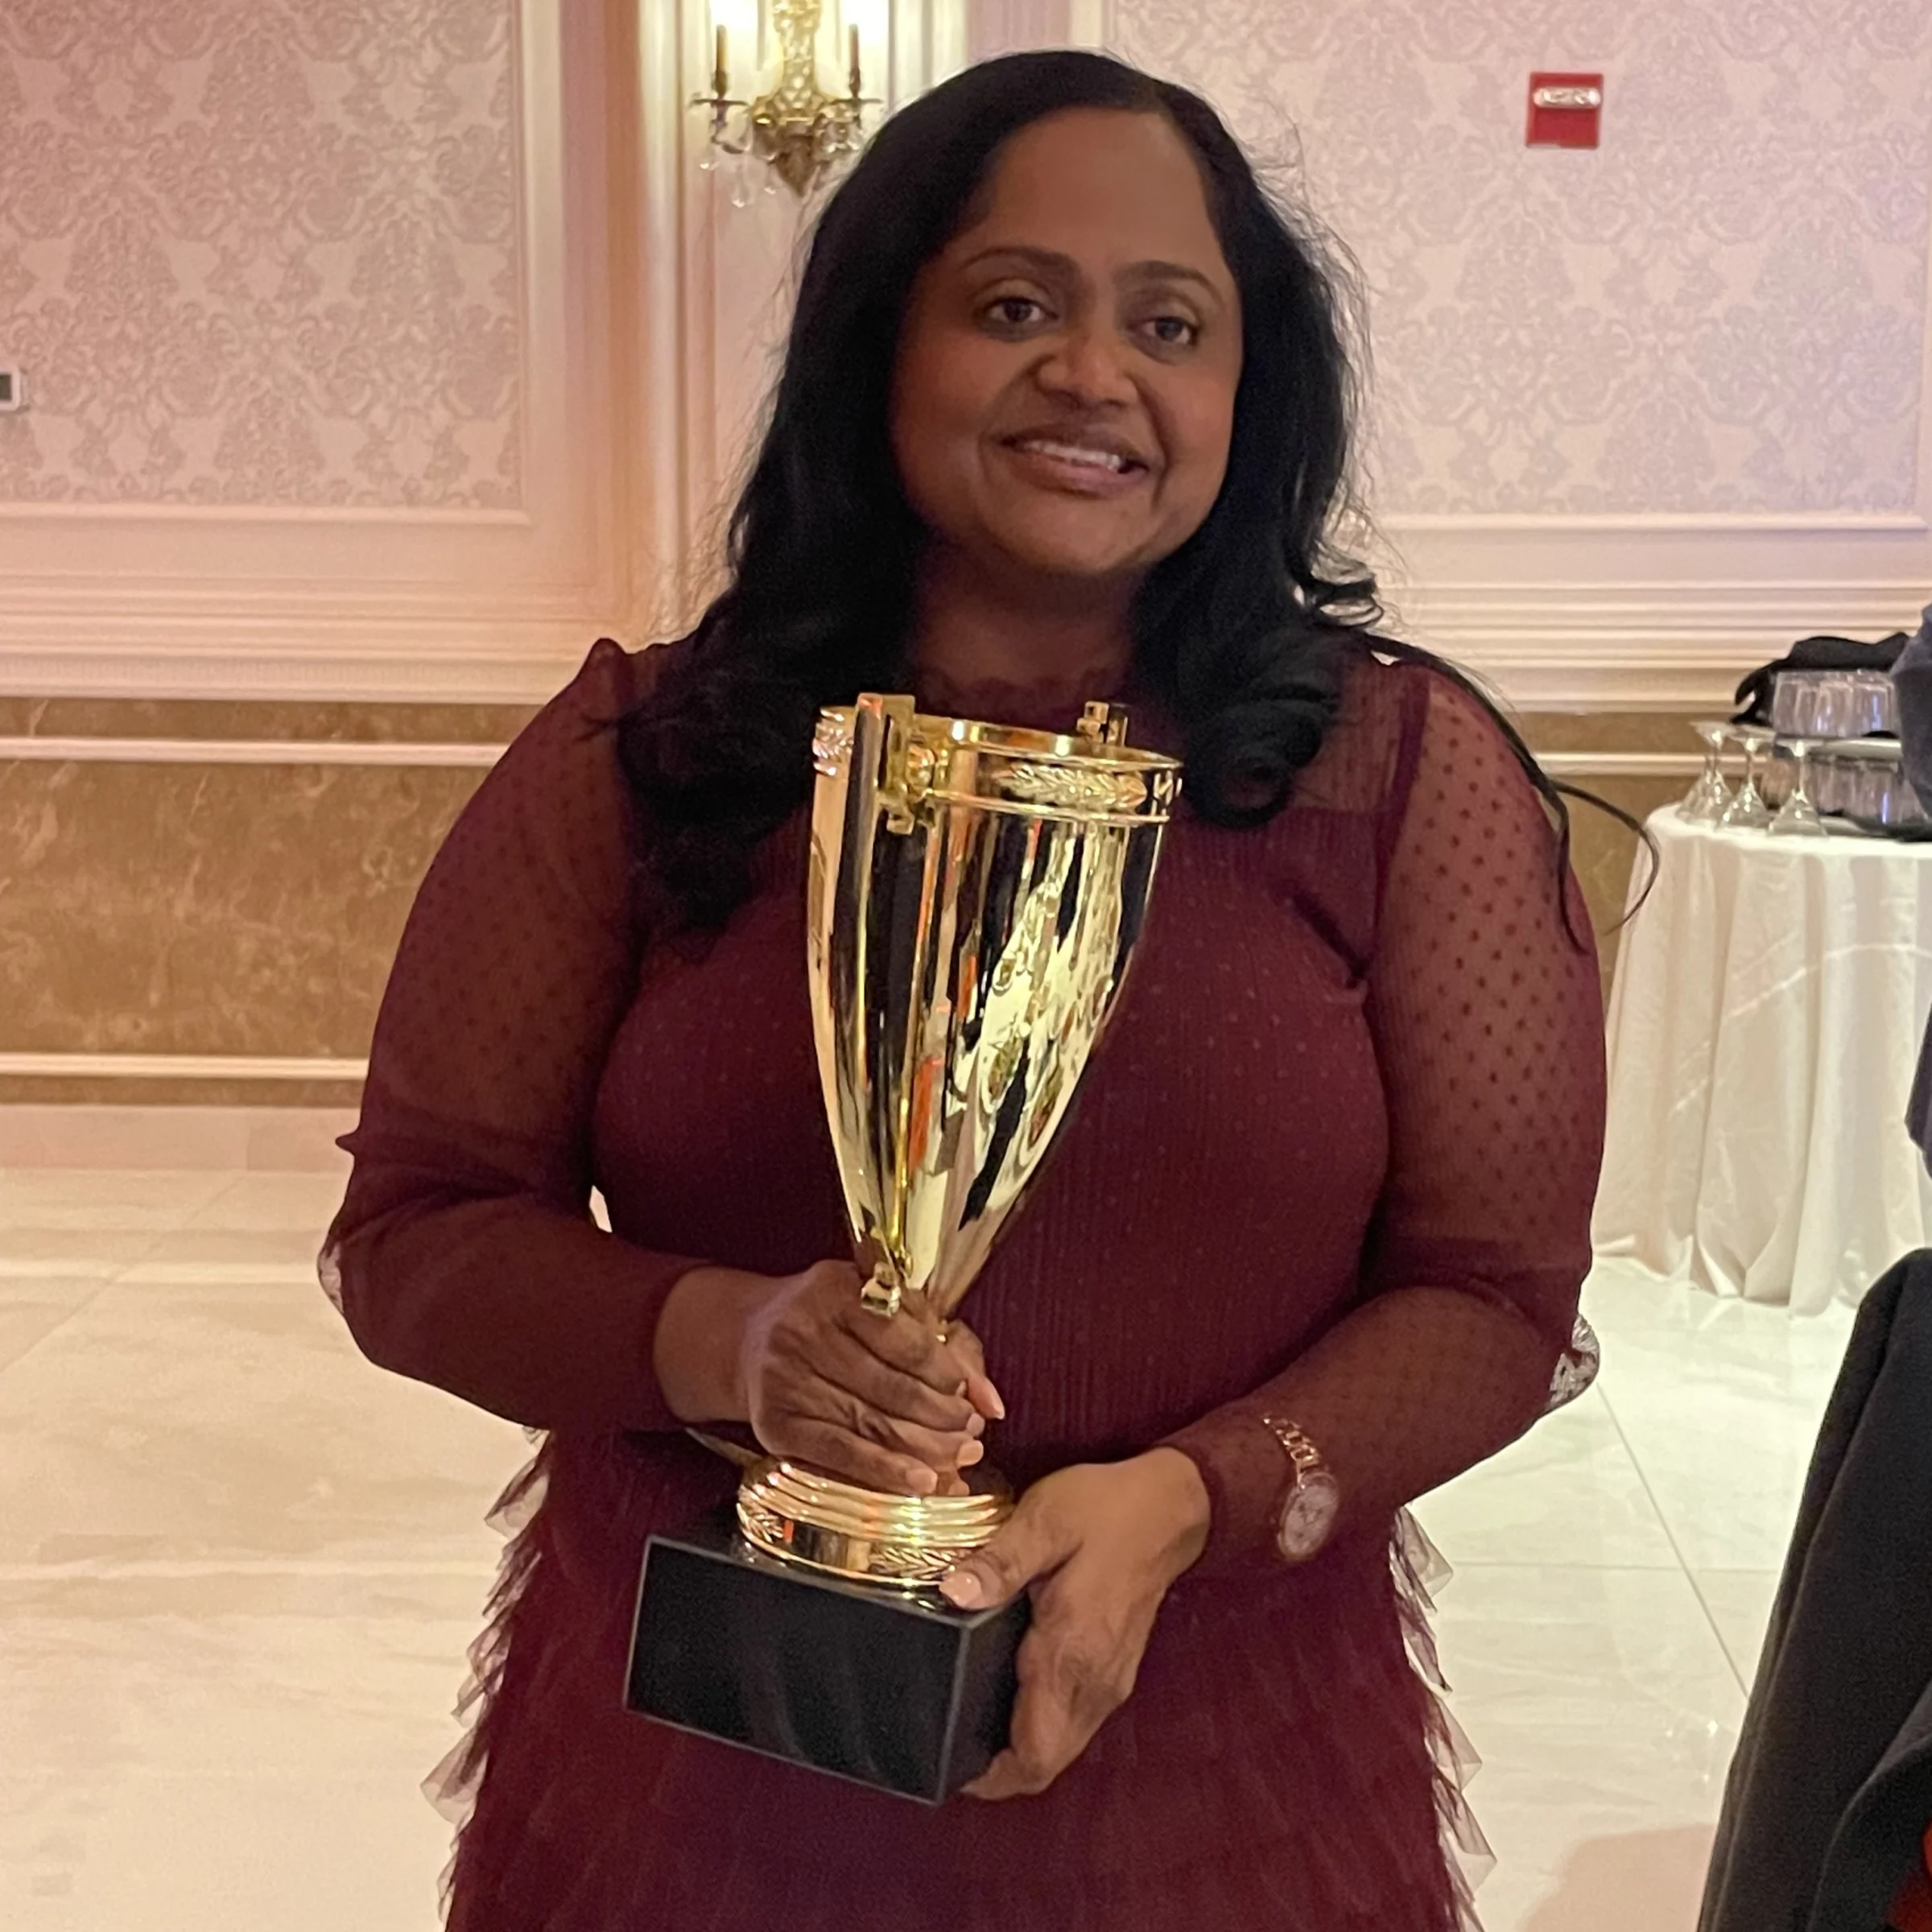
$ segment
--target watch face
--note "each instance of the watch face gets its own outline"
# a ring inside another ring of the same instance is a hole
[[[1290,1562],[1303,1561],[1318,1552],[1328,1539],[1339,1506],[1339,1490],[1333,1476],[1317,1470],[1303,1476],[1283,1508],[1277,1538],[1282,1554]]]

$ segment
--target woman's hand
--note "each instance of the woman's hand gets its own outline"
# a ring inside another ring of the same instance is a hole
[[[1003,1403],[986,1376],[978,1340],[956,1322],[943,1342],[907,1313],[884,1319],[863,1307],[860,1274],[849,1262],[824,1262],[791,1278],[770,1278],[713,1267],[695,1269],[675,1286],[659,1321],[654,1353],[661,1385],[674,1411],[689,1422],[747,1420],[764,1450],[882,1491],[927,1496],[959,1484],[959,1471],[980,1460],[985,1421],[1004,1414]]]
[[[1081,1753],[1108,1716],[1130,1695],[1157,1612],[1169,1587],[1199,1557],[1209,1527],[1209,1499],[1195,1463],[1179,1451],[1162,1447],[1120,1464],[1073,1466],[1045,1477],[1024,1492],[1010,1521],[989,1544],[957,1566],[939,1587],[956,1608],[976,1610],[1003,1603],[1030,1588],[1034,1620],[1018,1653],[1018,1691],[1007,1748],[965,1791],[970,1796],[993,1800],[1042,1792]]]

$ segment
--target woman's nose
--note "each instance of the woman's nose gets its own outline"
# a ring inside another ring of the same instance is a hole
[[[1042,388],[1089,407],[1134,401],[1136,391],[1127,367],[1126,347],[1110,327],[1092,326],[1068,330],[1038,371]]]

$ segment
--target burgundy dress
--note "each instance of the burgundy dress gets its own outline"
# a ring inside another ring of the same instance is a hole
[[[1022,1484],[1059,1466],[1174,1443],[1201,1467],[1215,1509],[1208,1552],[1162,1605],[1133,1694],[1046,1794],[928,1809],[655,1726],[620,1707],[630,1621],[644,1539],[728,1497],[735,1472],[686,1438],[653,1378],[653,1327],[668,1288],[696,1260],[785,1274],[848,1249],[815,1066],[803,965],[802,816],[762,852],[756,895],[708,947],[650,944],[640,910],[641,827],[618,769],[609,721],[645,691],[655,665],[605,643],[509,751],[455,828],[420,892],[382,1009],[347,1195],[324,1272],[369,1355],[546,1433],[536,1463],[506,1503],[516,1535],[477,1664],[481,1710],[442,1788],[471,1810],[452,1871],[451,1925],[469,1932],[1451,1932],[1468,1905],[1444,1834],[1462,1816],[1444,1718],[1410,1652],[1426,1635],[1396,1531],[1401,1505],[1497,1449],[1535,1420],[1572,1331],[1604,1113],[1596,958],[1542,808],[1488,716],[1439,676],[1364,658],[1293,806],[1260,831],[1218,830],[1183,811],[1171,829],[1137,968],[1055,1154],[967,1304],[1011,1418],[989,1432],[989,1458]],[[1284,1567],[1271,1538],[1290,1470],[1263,1414],[1291,1417],[1323,1447],[1347,1496],[1341,1534],[1307,1567]],[[610,1235],[588,1212],[593,1183],[608,1202]]]

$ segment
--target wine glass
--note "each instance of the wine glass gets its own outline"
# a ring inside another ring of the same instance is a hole
[[[1730,734],[1744,750],[1744,770],[1741,782],[1719,822],[1726,829],[1762,829],[1770,824],[1771,814],[1757,782],[1757,760],[1763,749],[1774,740],[1775,733],[1761,726],[1738,725],[1730,727]]]
[[[1767,828],[1772,835],[1823,836],[1827,830],[1810,796],[1808,785],[1809,758],[1815,741],[1806,737],[1792,737],[1785,741],[1794,765],[1791,789]]]
[[[1769,826],[1770,833],[1783,836],[1822,836],[1827,829],[1809,792],[1809,756],[1820,735],[1829,735],[1833,723],[1842,716],[1850,695],[1851,680],[1828,678],[1797,685],[1790,704],[1774,707],[1774,718],[1781,709],[1782,741],[1794,763],[1794,774],[1790,792]],[[1781,684],[1777,696],[1785,696]]]
[[[1724,720],[1706,720],[1694,722],[1692,728],[1703,745],[1704,761],[1703,771],[1678,807],[1679,817],[1693,823],[1714,824],[1720,821],[1732,798],[1722,770],[1721,753],[1731,727]]]

